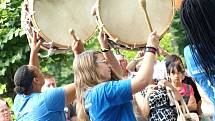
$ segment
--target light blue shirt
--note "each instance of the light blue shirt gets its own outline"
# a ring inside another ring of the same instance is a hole
[[[111,81],[102,83],[98,85],[87,91],[86,92],[84,97],[85,101],[85,106],[86,110],[89,114],[90,118],[91,121],[136,121],[135,114],[134,116],[133,108],[131,103],[132,99],[131,80],[123,80],[119,81]]]
[[[208,76],[205,73],[204,69],[202,69],[200,64],[196,62],[195,61],[194,56],[191,50],[191,45],[189,45],[184,48],[184,54],[185,60],[187,67],[188,70],[190,75],[195,79],[200,86],[204,88],[204,92],[205,91],[207,95],[213,103],[213,106],[215,107],[215,89],[214,87],[209,80],[210,80]],[[215,118],[215,114],[213,114],[214,120]],[[215,82],[215,80],[212,80],[212,82]],[[198,54],[195,56],[199,56]],[[215,108],[214,108],[214,112],[215,112]]]
[[[13,107],[16,118],[17,121],[65,121],[66,119],[65,120],[64,108],[65,104],[64,89],[62,88],[54,88],[56,89],[51,89],[46,91],[42,93],[33,93],[30,95],[25,95],[17,94],[14,101],[14,105]]]

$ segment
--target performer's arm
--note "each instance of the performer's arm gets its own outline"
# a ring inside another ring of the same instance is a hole
[[[38,36],[36,32],[34,32],[33,36],[33,40],[30,39],[30,41],[29,39],[31,51],[30,54],[29,65],[33,65],[37,67],[38,67],[39,70],[39,64],[38,51],[40,50],[40,46],[42,43],[42,41],[40,39],[37,41]]]
[[[111,69],[115,76],[120,79],[123,79],[123,72],[121,67],[118,62],[116,58],[110,49],[109,45],[108,44],[108,40],[107,36],[104,32],[103,30],[100,30],[99,34],[98,39],[99,42],[103,52],[102,52],[105,58],[111,66]]]

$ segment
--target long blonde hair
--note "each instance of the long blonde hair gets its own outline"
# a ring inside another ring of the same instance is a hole
[[[85,110],[84,103],[84,98],[83,100],[84,93],[86,90],[91,88],[96,85],[100,83],[101,81],[96,71],[96,64],[95,64],[97,57],[96,59],[96,54],[99,54],[99,52],[95,51],[86,51],[77,56],[74,60],[73,64],[74,76],[76,87],[77,105],[77,115],[78,121],[89,121],[89,117],[86,112]]]

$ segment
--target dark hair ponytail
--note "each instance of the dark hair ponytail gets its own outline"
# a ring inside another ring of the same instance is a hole
[[[15,92],[19,94],[23,94],[25,90],[30,90],[31,92],[32,88],[32,80],[33,80],[35,76],[34,77],[34,73],[33,69],[28,69],[30,68],[26,65],[24,65],[19,68],[17,70],[14,77],[14,83],[16,87],[14,89]]]

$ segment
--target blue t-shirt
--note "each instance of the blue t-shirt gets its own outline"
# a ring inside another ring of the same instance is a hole
[[[134,116],[133,108],[131,103],[132,99],[131,82],[131,80],[123,80],[121,81],[111,81],[102,83],[86,91],[84,98],[85,102],[85,106],[86,110],[89,113],[90,119],[92,121],[136,121],[135,114]]]
[[[65,103],[64,90],[61,86],[61,88],[57,88],[48,90],[42,93],[33,93],[30,95],[25,95],[17,94],[14,101],[14,105],[13,107],[14,111],[17,121],[63,121],[67,120],[65,118],[64,109]]]

